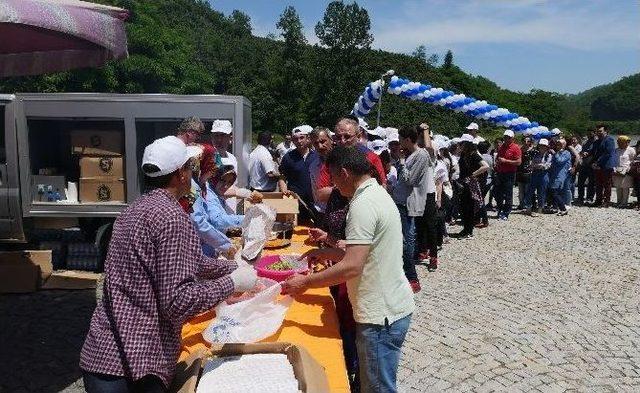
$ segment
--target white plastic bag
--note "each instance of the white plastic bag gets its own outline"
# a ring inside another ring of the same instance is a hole
[[[254,298],[230,305],[222,301],[215,309],[216,317],[203,332],[204,339],[211,343],[253,343],[268,337],[278,331],[284,319],[286,313],[293,300],[289,295],[280,300],[278,298],[282,288],[280,284],[276,284],[259,293]]]
[[[253,260],[259,255],[270,236],[276,217],[276,210],[265,204],[261,203],[250,207],[245,213],[245,216],[241,225],[243,229],[243,245],[242,256],[247,260]]]

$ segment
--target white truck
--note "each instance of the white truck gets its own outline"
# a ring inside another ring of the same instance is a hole
[[[238,159],[238,183],[244,187],[248,178],[247,162],[251,147],[251,102],[242,96],[199,95],[70,93],[28,94],[0,95],[0,241],[5,249],[34,242],[31,235],[41,227],[54,228],[66,220],[80,227],[87,241],[106,244],[100,237],[110,231],[104,230],[126,206],[137,198],[143,190],[140,166],[144,147],[156,138],[173,134],[181,120],[190,116],[196,116],[203,120],[208,131],[214,119],[226,119],[232,122],[234,129],[231,149]],[[207,131],[203,138],[211,137]]]

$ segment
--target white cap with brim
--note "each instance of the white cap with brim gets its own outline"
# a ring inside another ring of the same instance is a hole
[[[466,129],[471,130],[477,130],[479,129],[479,125],[477,123],[473,122],[469,124],[466,128]]]
[[[153,177],[158,177],[170,174],[179,169],[192,157],[190,154],[194,154],[194,148],[189,151],[182,140],[174,136],[168,136],[156,140],[146,147],[143,154],[142,165],[150,164],[159,168],[159,171],[148,173],[143,170],[146,176]]]
[[[468,142],[472,143],[474,142],[474,138],[472,135],[468,134],[464,134],[460,137],[460,141],[463,142]]]
[[[233,129],[231,122],[227,120],[215,120],[212,125],[211,133],[220,133],[228,135],[232,133]]]
[[[548,140],[543,138],[544,139],[540,139],[538,143],[539,145],[548,146],[549,146],[549,142]]]
[[[387,134],[386,139],[387,143],[398,142],[399,142],[399,134],[397,130],[391,130],[390,132],[388,128],[387,130]]]
[[[507,136],[511,138],[514,138],[515,136],[514,132],[511,130],[505,130],[503,134],[503,136]]]
[[[369,142],[369,146],[368,146],[372,151],[378,155],[382,153],[383,151],[388,149],[388,146],[386,142],[382,140],[376,140]]]
[[[307,125],[301,125],[297,127],[296,127],[292,130],[292,134],[295,135],[308,135],[313,132],[313,128],[311,126]]]

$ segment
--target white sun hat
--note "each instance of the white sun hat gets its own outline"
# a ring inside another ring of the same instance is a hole
[[[220,120],[218,119],[213,122],[211,132],[214,133],[220,133],[228,135],[232,133],[233,129],[231,122],[227,120]]]

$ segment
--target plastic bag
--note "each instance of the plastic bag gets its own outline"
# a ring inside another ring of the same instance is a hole
[[[268,337],[278,331],[284,319],[285,315],[293,300],[290,296],[284,296],[280,301],[278,298],[282,289],[280,284],[276,284],[257,294],[253,298],[234,304],[221,303],[215,308],[216,316],[202,334],[205,340],[211,343],[253,343]]]
[[[245,213],[245,216],[241,225],[243,229],[243,238],[244,246],[242,252],[242,256],[247,260],[253,260],[259,255],[267,241],[271,235],[272,228],[276,218],[276,210],[265,204],[261,203],[250,207]]]

